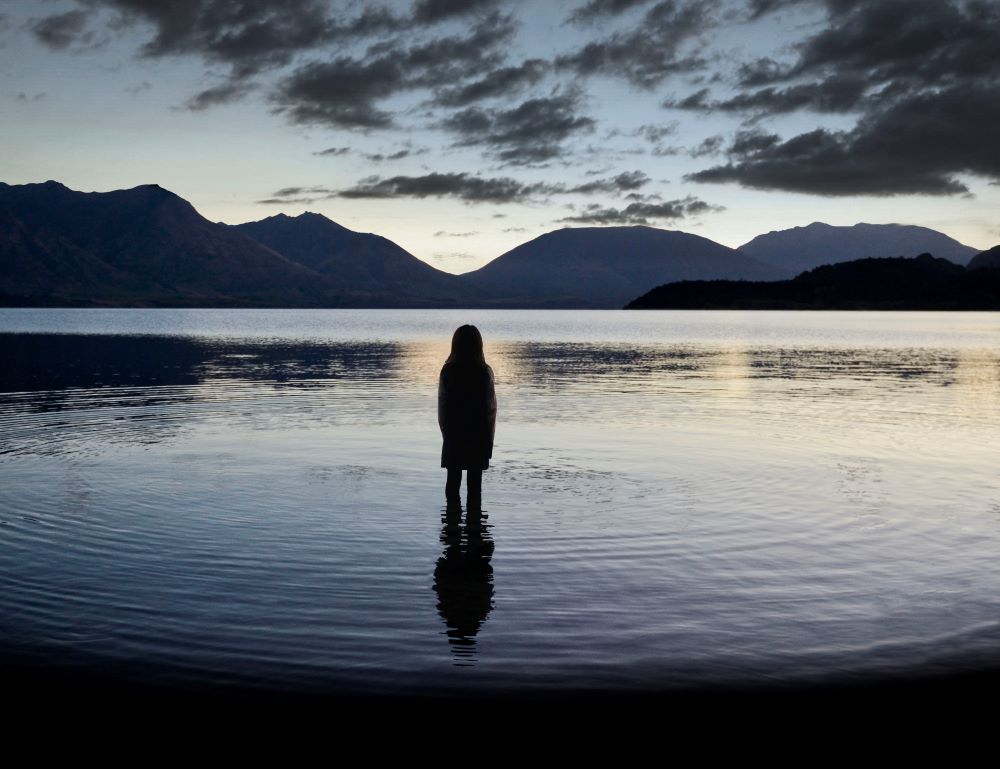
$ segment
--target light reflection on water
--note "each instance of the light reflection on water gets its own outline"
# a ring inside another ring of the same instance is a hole
[[[1000,533],[1000,319],[986,314],[476,312],[496,374],[500,413],[494,464],[483,479],[488,518],[478,527],[445,517],[435,410],[436,379],[453,328],[469,319],[461,312],[23,311],[0,310],[1,359],[11,362],[0,375],[0,636],[6,655],[43,665],[140,666],[145,679],[235,682],[299,690],[393,692],[439,688],[645,687],[871,674],[979,663],[997,657],[1000,574],[994,564]]]

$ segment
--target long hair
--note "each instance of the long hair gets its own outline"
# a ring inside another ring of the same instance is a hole
[[[483,340],[479,331],[475,326],[466,324],[459,327],[453,335],[450,354],[445,363],[445,368],[457,367],[462,368],[480,368],[486,371],[487,365],[485,358]]]

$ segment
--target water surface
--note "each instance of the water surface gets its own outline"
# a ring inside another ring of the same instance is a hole
[[[65,310],[0,309],[0,649],[6,659],[45,669],[117,670],[148,682],[237,684],[291,691],[399,693],[422,691],[661,690],[675,686],[856,679],[993,664],[1000,649],[1000,482],[1000,316],[988,313],[878,313],[764,312]],[[494,464],[484,475],[485,520],[477,526],[445,517],[435,384],[453,329],[466,321],[480,326],[496,376],[499,411]]]

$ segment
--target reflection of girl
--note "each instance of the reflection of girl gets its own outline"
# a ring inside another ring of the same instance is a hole
[[[462,325],[453,334],[451,352],[440,373],[438,393],[438,421],[443,436],[442,467],[447,468],[446,497],[449,507],[460,506],[460,489],[462,470],[467,470],[467,509],[479,512],[481,505],[481,474],[488,466],[492,453],[497,405],[495,396],[493,371],[485,360],[481,334],[474,325]]]

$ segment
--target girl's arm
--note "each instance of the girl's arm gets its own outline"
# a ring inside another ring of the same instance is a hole
[[[444,433],[444,419],[446,404],[446,397],[444,383],[443,372],[439,377],[438,390],[438,421],[441,432]]]
[[[490,439],[492,444],[495,436],[495,429],[497,409],[497,402],[495,392],[495,386],[492,368],[489,368],[488,401],[487,412],[490,429]]]

